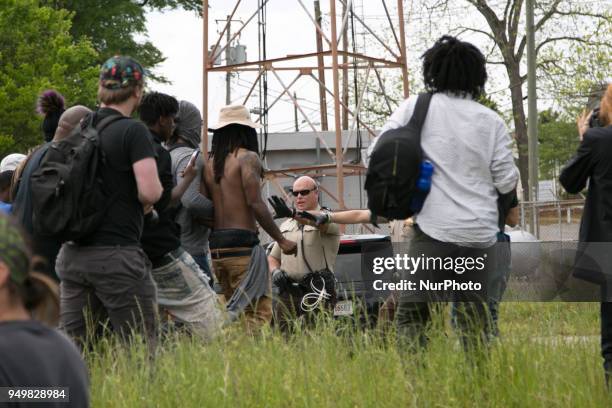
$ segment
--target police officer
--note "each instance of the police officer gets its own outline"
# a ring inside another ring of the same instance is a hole
[[[335,280],[333,276],[333,270],[339,246],[340,234],[338,225],[334,223],[327,223],[317,227],[309,225],[303,225],[294,219],[290,218],[281,224],[280,229],[285,238],[297,242],[298,256],[282,254],[279,245],[275,243],[268,257],[269,268],[272,272],[273,283],[279,290],[279,298],[275,308],[275,318],[281,329],[286,330],[293,319],[317,310],[322,306],[333,306],[335,302]],[[321,210],[319,203],[319,190],[316,181],[310,177],[304,176],[297,179],[293,185],[292,193],[295,198],[296,211],[317,211]]]

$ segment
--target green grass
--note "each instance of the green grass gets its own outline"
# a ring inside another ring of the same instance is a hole
[[[598,338],[598,303],[507,303],[502,305],[502,338],[492,346],[488,358],[474,362],[467,359],[448,324],[434,333],[427,350],[416,353],[397,347],[394,332],[383,334],[376,331],[356,331],[325,321],[312,332],[306,332],[287,338],[270,330],[251,338],[235,327],[211,343],[204,345],[193,340],[177,337],[163,341],[154,363],[150,364],[145,348],[139,345],[119,346],[111,340],[100,344],[87,358],[90,369],[93,407],[397,407],[612,407],[612,399],[605,393]]]

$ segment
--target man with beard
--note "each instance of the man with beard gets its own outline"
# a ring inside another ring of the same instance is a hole
[[[206,190],[214,205],[214,229],[210,238],[210,248],[215,274],[222,287],[225,298],[230,299],[242,281],[246,279],[249,273],[258,276],[257,281],[262,287],[261,294],[244,310],[248,330],[270,323],[272,315],[272,304],[270,293],[269,275],[265,253],[259,244],[256,221],[277,242],[284,253],[291,254],[296,253],[296,243],[284,238],[274,221],[261,195],[261,183],[263,168],[258,155],[258,147],[256,129],[261,126],[251,121],[247,108],[243,106],[227,106],[221,109],[219,123],[215,126],[210,157],[206,164],[204,176]]]

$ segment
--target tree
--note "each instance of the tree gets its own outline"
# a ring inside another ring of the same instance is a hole
[[[547,72],[554,77],[556,73],[549,69],[554,66],[575,66],[569,59],[573,58],[577,45],[590,48],[596,48],[603,52],[598,55],[604,60],[593,61],[581,60],[579,64],[595,70],[609,70],[612,60],[611,54],[612,44],[610,25],[612,15],[606,1],[578,2],[570,0],[536,0],[534,10],[535,17],[536,49],[539,72]],[[526,36],[523,29],[524,0],[489,1],[485,0],[464,0],[484,19],[484,26],[473,19],[458,18],[454,15],[456,21],[460,21],[452,32],[459,35],[469,33],[483,36],[490,41],[491,46],[486,53],[489,63],[502,65],[506,72],[511,100],[514,126],[519,155],[519,166],[525,199],[529,199],[528,173],[527,136],[526,116],[523,104],[525,98],[523,86],[525,82]],[[450,0],[423,0],[430,10],[445,10],[449,13]],[[565,75],[562,70],[558,70],[557,74]],[[542,58],[554,54],[554,58]]]
[[[547,95],[554,98],[560,110],[566,112],[572,120],[586,108],[591,109],[598,100],[602,97],[609,79],[611,62],[610,54],[607,49],[596,47],[591,47],[581,43],[574,43],[570,50],[562,50],[548,49],[542,58],[547,68],[540,71],[542,87]],[[609,24],[608,37],[612,38],[612,24]]]
[[[62,93],[70,105],[79,103],[90,106],[94,106],[99,69],[91,66],[91,61],[96,60],[98,56],[89,41],[84,39],[75,42],[70,33],[70,14],[64,10],[57,10],[47,7],[40,7],[35,0],[0,0],[0,157],[15,151],[25,152],[29,148],[42,142],[41,118],[34,114],[37,95],[44,89],[53,88]]]
[[[138,60],[143,66],[151,71],[160,63],[165,60],[161,52],[149,40],[137,41],[136,37],[146,37],[147,33],[146,22],[146,11],[182,8],[200,13],[202,5],[201,0],[143,0],[139,1],[127,0],[109,0],[101,1],[79,0],[41,0],[40,3],[58,10],[65,9],[71,11],[73,16],[73,24],[70,32],[74,38],[86,37],[91,41],[99,56],[94,65],[99,65],[112,56],[118,54],[131,56]],[[164,82],[165,78],[152,74],[154,79]]]
[[[559,174],[559,169],[573,156],[576,151],[579,141],[575,122],[557,112],[550,110],[540,111],[538,123],[539,157],[540,179],[557,179]]]

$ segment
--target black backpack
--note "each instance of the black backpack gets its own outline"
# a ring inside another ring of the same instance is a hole
[[[105,163],[105,155],[100,146],[101,140],[98,135],[110,124],[125,117],[121,115],[114,115],[104,118],[94,127],[93,125],[95,114],[90,114],[69,136],[58,142],[52,142],[39,167],[32,175],[30,183],[32,197],[34,234],[41,236],[49,236],[62,241],[77,241],[90,235],[98,229],[114,197],[106,194],[98,169]]]
[[[370,157],[365,183],[368,199],[368,206],[374,217],[381,216],[390,220],[408,218],[415,214],[410,207],[411,201],[415,192],[423,155],[421,147],[421,130],[427,114],[432,95],[428,93],[419,95],[413,114],[407,125],[386,131],[381,135]]]

